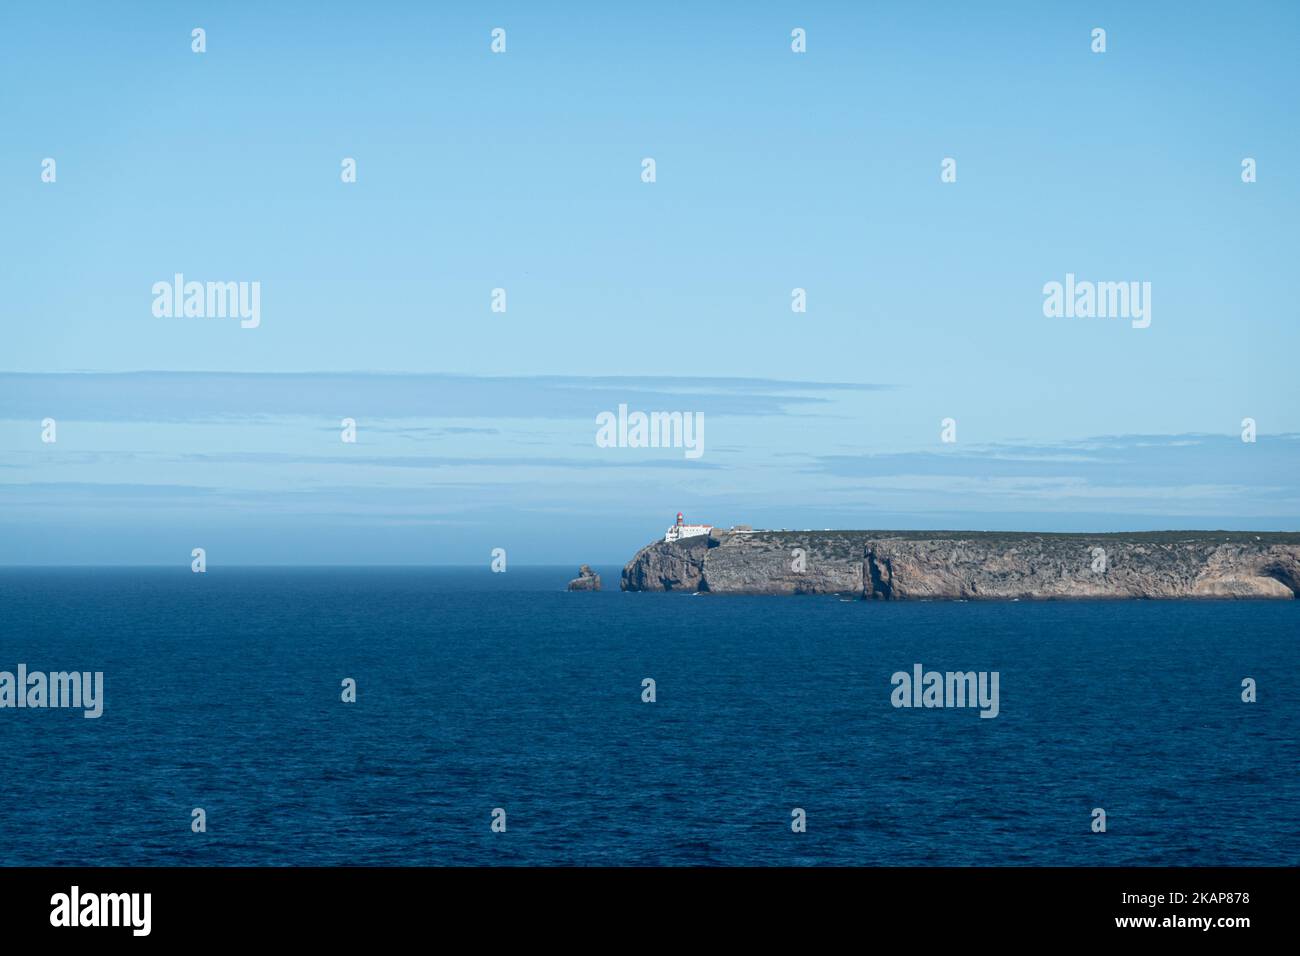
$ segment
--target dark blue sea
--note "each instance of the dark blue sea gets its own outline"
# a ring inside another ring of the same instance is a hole
[[[573,568],[449,569],[211,569],[201,576],[182,569],[0,570],[0,669],[104,671],[106,707],[97,721],[70,710],[0,709],[0,864],[635,864],[1207,865],[1300,864],[1300,602],[871,603],[828,597],[750,597],[619,593],[617,568],[600,568],[609,591],[565,593]],[[918,663],[927,669],[1000,672],[1000,716],[982,720],[975,709],[894,709],[889,676]],[[1258,703],[1241,702],[1242,678],[1258,681]],[[206,810],[207,833],[191,833],[192,809]],[[791,832],[791,810],[806,810],[807,833]],[[357,702],[341,702],[342,679],[356,679]],[[493,808],[506,809],[506,833],[491,832]],[[1090,830],[1095,807],[1107,811],[1107,833]],[[644,677],[656,680],[656,702],[641,702]]]

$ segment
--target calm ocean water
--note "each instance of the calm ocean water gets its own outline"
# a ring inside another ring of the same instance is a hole
[[[71,711],[0,709],[0,864],[1300,864],[1300,602],[870,603],[827,597],[776,598],[618,593],[618,568],[601,568],[608,592],[565,594],[573,569],[240,569],[195,574],[181,570],[0,570],[0,669],[104,671],[107,705],[98,721]],[[930,670],[1000,670],[1000,717],[982,720],[975,709],[894,710],[890,675],[920,662]],[[1259,703],[1241,703],[1240,680],[1258,680]],[[1108,833],[1090,833],[1092,807],[1108,811]],[[193,807],[207,810],[208,833],[189,832]],[[507,809],[507,833],[489,832],[492,808]],[[342,678],[357,679],[357,703],[340,702]],[[791,808],[807,810],[807,833],[791,833]],[[657,702],[641,703],[642,678],[657,680]]]

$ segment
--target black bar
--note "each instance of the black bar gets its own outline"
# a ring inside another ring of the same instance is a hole
[[[203,868],[0,868],[0,919],[6,941],[37,936],[53,942],[74,932],[80,945],[134,938],[133,927],[51,926],[55,895],[78,889],[81,902],[93,894],[150,894],[148,940],[207,943],[278,939],[369,942],[436,931],[439,936],[464,931],[491,937],[521,932],[543,939],[652,939],[681,943],[694,926],[739,940],[788,931],[843,932],[858,940],[905,929],[921,944],[940,939],[1003,941],[1051,936],[1186,940],[1199,937],[1230,945],[1245,932],[1285,933],[1296,871],[1285,868],[884,868],[862,869]],[[142,909],[125,910],[120,922],[143,928]],[[1119,925],[1124,920],[1154,920],[1154,925]],[[1176,922],[1209,919],[1210,927]]]

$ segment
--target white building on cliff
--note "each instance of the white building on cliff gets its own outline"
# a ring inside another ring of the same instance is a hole
[[[672,542],[687,538],[709,534],[714,526],[703,524],[683,524],[683,515],[680,511],[676,517],[676,523],[668,529],[664,537],[664,542]]]

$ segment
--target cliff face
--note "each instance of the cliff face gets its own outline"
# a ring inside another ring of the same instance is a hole
[[[1165,532],[1097,535],[970,532],[784,532],[716,533],[673,543],[657,542],[642,549],[623,569],[621,589],[636,591],[684,590],[723,593],[780,594],[853,594],[872,599],[1040,599],[1069,598],[1295,598],[1300,591],[1300,534],[1239,532]]]
[[[701,589],[704,560],[708,538],[696,537],[670,543],[660,541],[642,548],[623,569],[620,587],[625,591],[659,591],[682,590],[693,592]]]

